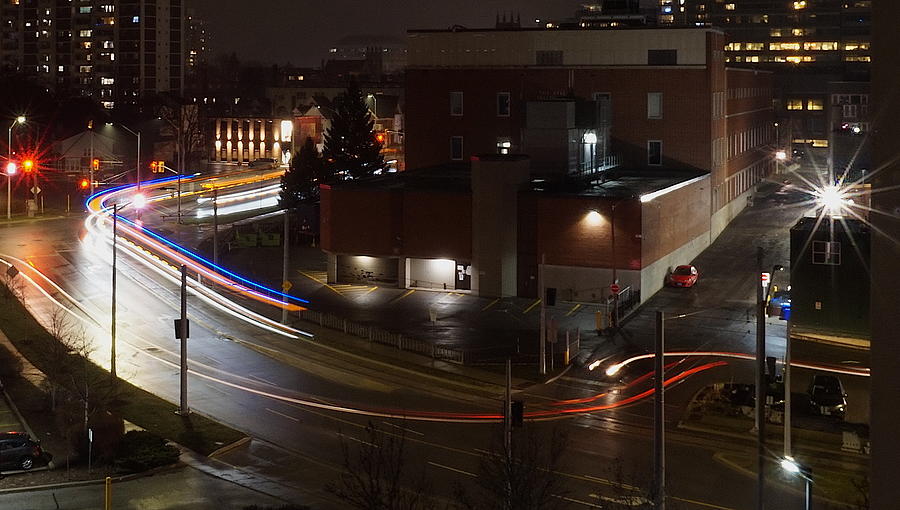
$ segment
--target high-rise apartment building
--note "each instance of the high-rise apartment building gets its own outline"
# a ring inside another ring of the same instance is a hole
[[[0,6],[0,70],[5,73],[15,73],[36,78],[52,90],[95,98],[108,108],[135,103],[145,92],[181,92],[183,85],[184,65],[183,42],[183,0],[4,0]]]
[[[860,86],[853,84],[869,80],[871,24],[871,0],[658,0],[657,22],[661,24],[714,26],[726,32],[725,59],[730,65],[775,71],[777,103],[776,108],[781,146],[791,144],[798,155],[820,167],[836,168],[850,156],[839,149],[837,154],[832,146],[835,138],[857,137],[862,142],[867,131],[868,93],[860,93]]]

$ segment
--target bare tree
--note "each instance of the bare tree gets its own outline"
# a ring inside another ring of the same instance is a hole
[[[326,490],[342,500],[350,507],[362,510],[416,510],[434,507],[428,496],[429,486],[423,474],[417,476],[411,473],[406,458],[406,438],[402,428],[398,434],[390,433],[380,430],[370,421],[364,429],[364,437],[353,452],[342,434],[341,443],[344,471],[337,481],[327,485]]]
[[[24,285],[23,278],[18,274],[18,270],[12,270],[14,266],[10,266],[7,270],[3,271],[3,278],[4,288],[1,294],[4,301],[15,299],[23,303],[25,302]]]
[[[474,483],[474,491],[470,492],[458,485],[456,489],[457,500],[462,507],[471,510],[550,510],[566,508],[568,504],[564,498],[566,491],[564,479],[559,473],[560,464],[568,444],[568,438],[560,429],[554,428],[547,434],[539,434],[533,426],[514,432],[508,449],[500,431],[493,438],[490,453],[482,458],[479,468],[479,474]]]

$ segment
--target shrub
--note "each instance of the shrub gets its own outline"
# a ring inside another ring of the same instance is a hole
[[[178,459],[180,452],[176,447],[167,445],[165,440],[147,431],[128,431],[121,440],[116,455],[116,466],[119,470],[132,473],[139,472],[157,467],[175,463]]]

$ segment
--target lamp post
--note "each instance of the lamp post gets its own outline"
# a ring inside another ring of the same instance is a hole
[[[110,375],[111,381],[115,384],[117,376],[116,371],[116,274],[117,244],[117,218],[119,205],[117,203],[113,205],[113,228],[112,251],[112,290],[111,313],[111,328]]]
[[[813,482],[812,477],[812,469],[810,466],[799,463],[793,457],[787,456],[781,460],[781,467],[787,472],[791,474],[798,475],[805,480],[805,499],[804,510],[811,510],[812,496],[812,486]]]
[[[136,169],[137,192],[140,192],[141,186],[140,171],[141,165],[140,161],[141,157],[141,131],[134,131],[123,124],[119,124],[120,128],[121,127],[133,135],[137,137]]]
[[[11,210],[10,206],[11,196],[11,175],[15,175],[15,165],[12,160],[11,153],[12,155],[12,131],[14,127],[20,124],[24,124],[27,119],[23,116],[17,116],[8,129],[8,146],[7,169],[8,190],[7,205],[7,220],[11,219]],[[10,168],[12,168],[12,173],[10,173]]]

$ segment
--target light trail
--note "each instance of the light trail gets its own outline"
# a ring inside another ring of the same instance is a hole
[[[870,368],[864,368],[836,367],[832,365],[820,364],[792,360],[791,366],[847,375],[869,377],[870,375]],[[756,356],[752,354],[739,353],[735,352],[711,351],[675,351],[664,353],[664,356],[683,357],[695,357],[699,356],[732,358],[746,360],[755,360]],[[650,353],[630,357],[623,361],[609,366],[604,373],[610,377],[614,376],[623,368],[634,362],[641,360],[654,358],[656,354]],[[597,361],[589,365],[589,370],[594,370],[599,364]],[[783,363],[780,359],[778,363]]]

